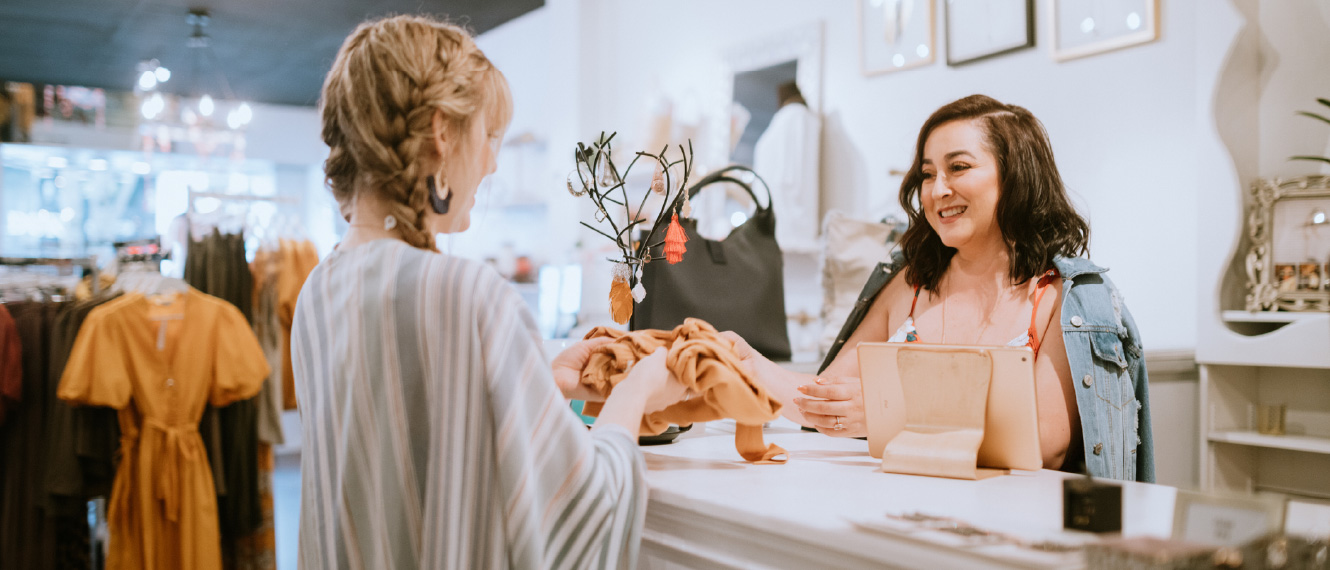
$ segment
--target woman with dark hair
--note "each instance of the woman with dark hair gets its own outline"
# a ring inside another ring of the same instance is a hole
[[[815,379],[786,371],[739,344],[761,379],[787,403],[786,417],[832,436],[866,436],[857,350],[842,350],[865,342],[926,342],[939,344],[1027,346],[1034,350],[1041,446],[1045,468],[1087,471],[1096,477],[1154,481],[1147,383],[1138,329],[1104,269],[1087,261],[1089,227],[1070,204],[1044,127],[1027,109],[975,94],[942,107],[927,120],[919,133],[914,160],[902,184],[898,199],[912,222],[893,261],[877,266]]]

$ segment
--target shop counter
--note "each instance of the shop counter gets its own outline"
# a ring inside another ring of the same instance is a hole
[[[1093,534],[1062,530],[1062,481],[1072,475],[1054,471],[1020,472],[979,481],[970,481],[880,473],[880,461],[868,456],[866,441],[801,431],[783,418],[766,427],[765,439],[788,450],[790,459],[783,465],[755,465],[744,462],[734,448],[733,422],[710,422],[667,445],[644,447],[650,493],[639,567],[650,570],[680,568],[984,568],[1083,567],[1084,553],[1073,548],[1099,539]],[[1123,536],[1169,536],[1171,529],[1175,488],[1127,481],[1124,485]],[[1001,534],[970,536],[932,528],[952,524]],[[934,518],[925,523],[889,517],[918,514]],[[1056,553],[1032,547],[1051,543],[1072,548]]]

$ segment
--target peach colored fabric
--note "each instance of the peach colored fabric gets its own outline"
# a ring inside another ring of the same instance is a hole
[[[781,406],[748,372],[734,352],[732,342],[720,336],[711,325],[699,319],[690,318],[671,331],[653,330],[629,332],[597,326],[585,338],[608,337],[615,340],[595,350],[582,373],[581,383],[601,395],[608,396],[616,385],[625,378],[632,363],[662,347],[669,349],[666,366],[695,396],[644,417],[640,433],[647,436],[662,433],[671,424],[686,426],[696,422],[729,419],[736,420],[736,448],[745,460],[761,464],[784,463],[785,450],[773,444],[763,444],[762,424],[778,417]],[[596,416],[602,407],[600,403],[588,402],[582,413]]]

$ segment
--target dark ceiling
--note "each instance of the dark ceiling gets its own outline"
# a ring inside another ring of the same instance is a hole
[[[323,78],[344,38],[363,20],[381,15],[412,13],[447,17],[479,34],[544,5],[541,0],[169,0],[1,0],[0,5],[0,80],[77,85],[130,92],[137,77],[135,69],[140,61],[156,58],[174,74],[163,90],[175,93],[204,89],[216,92],[220,83],[210,63],[199,64],[186,42],[193,29],[185,20],[191,8],[206,8],[212,15],[205,31],[210,37],[215,62],[238,99],[294,105],[316,105]]]

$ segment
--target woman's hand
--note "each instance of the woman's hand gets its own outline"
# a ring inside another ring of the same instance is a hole
[[[846,377],[833,378],[819,377],[815,383],[799,386],[798,390],[805,396],[795,398],[794,402],[805,419],[820,432],[826,435],[841,437],[867,437],[867,431],[863,400],[862,389],[859,379]],[[835,430],[838,417],[841,430]]]
[[[644,413],[650,413],[662,410],[684,398],[688,391],[666,366],[667,352],[664,348],[657,348],[654,352],[633,364],[626,378],[619,384],[634,383],[641,383],[650,395],[645,402]]]
[[[581,374],[594,350],[613,341],[607,337],[600,337],[592,339],[581,341],[567,348],[551,361],[551,366],[555,382],[565,398],[588,401],[604,401],[603,397],[583,387],[580,381]]]
[[[743,365],[746,366],[749,374],[758,377],[759,375],[759,364],[767,359],[755,350],[741,337],[732,331],[725,331],[718,334],[722,337],[732,342],[735,355],[739,357]],[[759,377],[759,382],[764,381]]]

